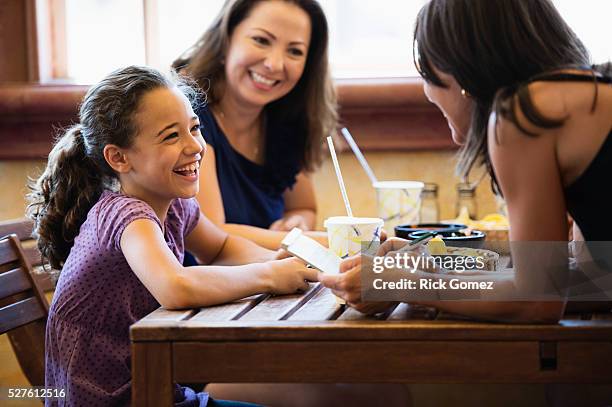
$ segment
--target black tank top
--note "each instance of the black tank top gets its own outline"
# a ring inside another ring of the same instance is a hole
[[[612,128],[599,151],[583,173],[570,185],[564,190],[567,209],[579,227],[586,241],[607,241],[612,240],[612,215],[610,211],[612,207],[606,198],[612,175]],[[576,74],[561,73],[548,75],[535,79],[539,81],[597,82],[601,83],[612,84],[612,78],[603,76],[598,77]]]

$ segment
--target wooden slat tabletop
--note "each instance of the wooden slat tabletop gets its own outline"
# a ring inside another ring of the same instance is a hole
[[[338,302],[330,290],[318,284],[312,284],[307,292],[297,295],[282,296],[258,295],[223,305],[184,311],[157,310],[131,327],[133,380],[132,401],[135,406],[171,405],[172,382],[323,382],[518,383],[612,383],[612,313],[569,316],[556,325],[520,325],[476,322],[420,306],[400,304],[376,316],[364,315]]]
[[[612,314],[593,314],[586,320],[578,316],[570,316],[557,324],[544,325],[538,324],[517,324],[485,323],[443,313],[437,313],[434,309],[406,304],[400,304],[384,313],[373,316],[365,315],[338,302],[330,290],[318,284],[311,284],[310,289],[303,294],[283,296],[257,295],[228,304],[187,311],[168,311],[159,309],[135,324],[131,330],[131,338],[135,341],[155,341],[164,340],[179,341],[202,340],[214,341],[263,339],[272,340],[309,340],[313,341],[336,340],[441,340],[501,340],[510,341],[533,340],[610,340],[612,336]]]

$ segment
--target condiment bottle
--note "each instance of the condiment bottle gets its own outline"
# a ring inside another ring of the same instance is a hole
[[[475,187],[469,183],[462,183],[464,182],[456,184],[457,191],[456,214],[457,218],[461,212],[462,208],[466,208],[467,212],[471,219],[477,219],[477,205],[475,195]]]
[[[435,223],[439,221],[438,187],[437,183],[425,183],[425,185],[421,192],[421,197],[420,220],[421,223]]]

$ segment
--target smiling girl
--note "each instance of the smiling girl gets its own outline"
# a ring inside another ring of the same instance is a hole
[[[322,140],[335,128],[337,119],[335,94],[330,77],[327,57],[328,35],[327,21],[319,4],[313,0],[228,0],[213,23],[198,42],[173,64],[194,79],[208,92],[209,104],[196,112],[206,130],[204,136],[211,151],[206,157],[201,182],[200,204],[204,213],[226,231],[246,237],[267,248],[278,249],[285,232],[296,226],[309,231],[316,225],[316,205],[313,186],[308,174],[313,171],[321,159]],[[310,234],[326,244],[326,236]]]
[[[308,286],[306,280],[316,280],[316,275],[295,259],[271,261],[276,253],[260,247],[245,239],[227,235],[200,213],[195,196],[198,192],[201,163],[206,154],[198,117],[191,109],[198,93],[182,79],[167,77],[152,69],[141,67],[129,67],[112,73],[88,91],[80,108],[80,122],[59,139],[50,154],[46,170],[33,187],[29,214],[35,221],[39,248],[53,268],[62,269],[49,314],[46,337],[46,385],[65,389],[66,397],[60,404],[80,406],[129,404],[131,386],[129,326],[161,306],[170,309],[197,307],[221,303],[263,292],[292,293]],[[208,395],[177,387],[174,401],[207,406]],[[193,251],[207,266],[182,267],[184,248]]]

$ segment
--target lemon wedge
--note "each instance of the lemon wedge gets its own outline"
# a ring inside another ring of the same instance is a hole
[[[445,243],[441,237],[437,236],[436,236],[430,240],[427,245],[430,255],[443,255],[447,254],[447,251]]]

